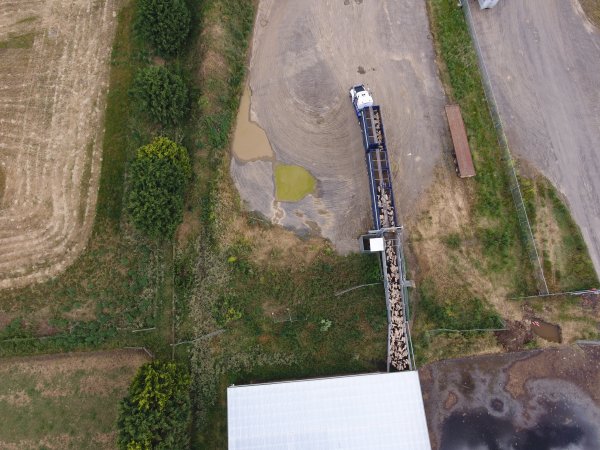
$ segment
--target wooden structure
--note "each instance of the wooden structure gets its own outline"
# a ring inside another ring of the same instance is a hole
[[[457,167],[457,172],[460,178],[464,178],[476,176],[465,127],[459,105],[447,105],[445,108],[454,147],[454,151]]]

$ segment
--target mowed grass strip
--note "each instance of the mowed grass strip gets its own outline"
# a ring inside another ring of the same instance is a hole
[[[35,34],[33,33],[24,33],[26,34],[14,35],[10,35],[7,39],[0,41],[0,49],[28,49],[32,47],[34,42]]]
[[[126,393],[129,383],[137,370],[149,358],[142,352],[121,350],[112,352],[76,353],[64,355],[6,359],[0,362],[0,448],[112,449],[116,447],[116,421],[119,401]]]
[[[304,167],[292,165],[277,164],[275,168],[275,176],[276,198],[279,201],[294,202],[301,200],[307,195],[314,192],[316,185],[316,179]]]

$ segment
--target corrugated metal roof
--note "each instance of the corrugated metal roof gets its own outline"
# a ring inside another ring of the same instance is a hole
[[[272,449],[304,450],[361,449],[431,450],[418,375],[415,371],[338,377],[278,383],[229,387],[227,391],[229,450]]]

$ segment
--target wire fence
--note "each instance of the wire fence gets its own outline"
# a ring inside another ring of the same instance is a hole
[[[549,293],[542,266],[523,198],[518,178],[516,166],[510,150],[492,86],[488,70],[483,57],[478,38],[474,25],[470,7],[470,0],[462,0],[463,10],[471,37],[474,45],[481,74],[483,86],[488,106],[494,126],[497,132],[498,141],[502,150],[502,159],[507,176],[512,197],[515,205],[523,241],[533,268],[538,292],[543,295]]]

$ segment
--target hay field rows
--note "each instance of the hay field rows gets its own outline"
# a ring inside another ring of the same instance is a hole
[[[109,71],[109,62],[119,0],[0,0],[0,288],[13,288],[44,280],[63,271],[84,249],[93,224],[100,170],[103,131],[102,126]]]

